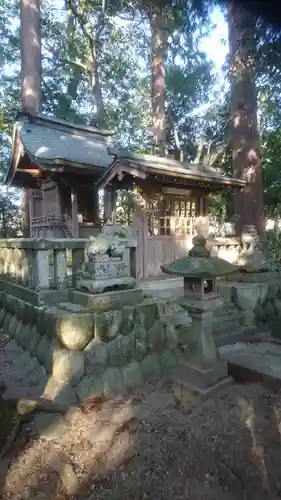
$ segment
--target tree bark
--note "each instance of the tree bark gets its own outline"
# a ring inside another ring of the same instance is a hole
[[[230,61],[231,94],[232,102],[231,125],[231,138],[230,143],[233,154],[233,174],[235,178],[247,181],[246,187],[241,191],[234,194],[234,207],[237,218],[236,229],[239,235],[245,226],[254,225],[261,236],[265,230],[261,162],[261,149],[257,118],[257,94],[255,82],[255,62],[256,52],[255,19],[247,10],[233,2],[228,1],[228,21]]]
[[[83,9],[79,3],[77,4],[72,0],[68,0],[68,4],[71,11],[78,21],[82,32],[87,42],[88,52],[86,55],[86,61],[85,68],[89,81],[89,85],[95,98],[96,112],[96,121],[99,127],[105,127],[106,118],[105,115],[105,109],[99,67],[99,55],[96,47],[100,45],[100,35],[105,23],[104,11],[101,11],[99,15],[95,26],[92,25],[89,19],[87,12]]]
[[[151,96],[152,118],[152,124],[153,144],[157,152],[161,157],[166,155],[166,119],[165,104],[165,58],[167,46],[167,37],[166,14],[163,8],[155,6],[150,12],[149,18],[151,31]]]
[[[41,49],[40,16],[40,0],[21,0],[20,5],[20,29],[21,51],[21,100],[22,110],[34,115],[40,111],[41,70]],[[24,188],[22,191],[22,226],[23,234],[26,238],[30,236],[30,210],[31,194],[30,190]]]

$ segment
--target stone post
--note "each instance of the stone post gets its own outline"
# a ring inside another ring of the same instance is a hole
[[[189,315],[192,320],[192,323],[188,334],[192,337],[193,334],[196,339],[196,345],[195,352],[190,353],[194,355],[194,359],[198,359],[204,365],[212,364],[217,362],[218,358],[217,348],[216,348],[212,332],[213,310],[201,310],[199,309],[195,310],[189,309],[188,312]]]
[[[54,284],[56,289],[67,288],[68,283],[67,276],[67,264],[66,249],[59,249],[55,250],[54,251]]]
[[[137,279],[137,267],[136,256],[137,252],[136,251],[136,247],[131,247],[130,250],[130,276],[136,279]]]
[[[35,256],[34,263],[35,269],[33,269],[34,274],[36,278],[35,282],[36,284],[36,289],[48,289],[50,284],[50,267],[49,254],[50,256],[49,250],[43,249],[35,249]]]
[[[84,260],[84,249],[79,248],[75,249],[75,247],[72,251],[72,284],[73,288],[76,288],[77,282],[77,274]]]

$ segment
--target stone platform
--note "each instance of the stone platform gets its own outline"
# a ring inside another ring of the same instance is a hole
[[[241,381],[262,380],[281,384],[281,344],[273,340],[273,339],[269,333],[257,336],[253,342],[238,342],[233,345],[224,346],[219,349],[221,358],[227,361],[230,373],[236,378]]]
[[[19,352],[22,359],[22,366],[30,371],[37,387],[37,375],[42,373],[42,386],[37,388],[42,395],[44,384],[55,401],[63,397],[72,401],[74,396],[82,401],[100,394],[107,395],[117,393],[124,388],[129,388],[158,377],[174,368],[177,363],[180,339],[176,331],[172,326],[171,316],[177,311],[179,306],[172,301],[146,297],[138,288],[130,291],[117,291],[94,295],[80,291],[70,290],[68,299],[57,303],[39,307],[9,294],[2,294],[2,309],[0,309],[0,326],[10,336],[9,348],[13,354]],[[55,392],[59,386],[59,395]]]

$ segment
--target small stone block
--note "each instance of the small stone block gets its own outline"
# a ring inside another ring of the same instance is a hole
[[[174,355],[171,351],[167,350],[160,355],[160,365],[163,373],[164,373],[171,370],[176,366],[177,362],[177,361]]]
[[[76,396],[74,391],[68,384],[60,383],[52,377],[50,377],[45,388],[43,395],[44,398],[49,399],[67,409],[71,406],[75,406],[77,401]]]
[[[0,324],[1,328],[4,320],[5,314],[5,309],[1,309],[0,312]]]
[[[122,374],[123,382],[125,387],[134,387],[141,384],[143,381],[142,373],[140,367],[139,363],[136,361],[132,361],[132,362],[122,368]]]
[[[94,327],[93,327],[95,339],[108,342],[115,338],[119,334],[122,317],[120,310],[109,310],[111,311],[106,311],[94,314]]]
[[[149,336],[148,334],[149,341],[151,345],[152,351],[154,351],[159,353],[163,351],[165,347],[165,336],[164,329],[163,325],[160,320],[156,319],[151,328],[149,331]]]
[[[142,360],[141,365],[141,370],[145,381],[148,380],[159,377],[161,374],[161,369],[159,361],[159,357],[156,353],[152,353],[147,356]]]
[[[216,363],[209,367],[205,367],[187,362],[182,361],[180,366],[179,371],[181,379],[184,379],[193,386],[198,387],[202,389],[206,389],[214,385],[227,376],[227,363],[222,360],[218,360]]]
[[[118,392],[122,389],[123,386],[121,373],[119,369],[115,368],[109,368],[102,374],[103,390],[104,394],[112,394]]]
[[[75,388],[75,391],[79,401],[83,403],[87,400],[103,394],[103,386],[101,378],[98,376],[84,376],[80,382],[79,382]]]
[[[67,431],[66,430],[67,425],[65,420],[61,416],[57,414],[47,413],[43,413],[39,412],[34,417],[34,421],[36,429],[40,437],[41,438],[47,441],[56,441],[60,439]]]
[[[35,356],[36,354],[36,350],[38,346],[41,339],[41,337],[37,327],[33,325],[32,330],[32,334],[30,343],[29,348],[29,350],[32,356]]]
[[[85,360],[85,366],[87,373],[95,372],[103,370],[106,366],[108,361],[108,351],[107,344],[103,342],[96,339],[93,339],[86,347],[83,352]]]
[[[130,360],[132,352],[132,347],[131,338],[123,335],[119,335],[116,339],[113,340],[108,344],[109,362],[112,366],[121,366],[126,364]]]
[[[24,328],[21,337],[20,335],[19,343],[25,350],[29,350],[32,336],[32,327],[28,324],[26,324]]]
[[[52,369],[53,379],[58,381],[58,383],[62,382],[67,384],[71,386],[75,386],[81,379],[84,374],[84,356],[82,352],[77,351],[73,351],[66,349],[57,349],[53,355],[53,367]]]
[[[49,348],[49,341],[46,335],[44,335],[41,339],[37,347],[36,357],[41,364],[45,364],[44,363],[46,352]]]
[[[59,303],[59,308],[67,311],[68,312],[76,313],[83,312],[87,312],[87,308],[82,306],[81,305],[70,302],[63,302]]]
[[[3,329],[5,333],[7,333],[9,329],[9,325],[12,318],[11,314],[9,313],[7,313],[4,318],[3,325]]]
[[[92,338],[93,336],[93,313],[78,313],[76,314],[66,313],[59,316],[57,323],[57,334],[59,338],[65,347],[72,350],[83,350]]]
[[[142,325],[136,325],[133,332],[130,336],[131,341],[132,345],[132,358],[136,360],[137,361],[141,361],[147,353],[148,351],[147,335]]]
[[[11,337],[14,337],[15,335],[15,334],[17,327],[17,322],[18,324],[16,316],[13,316],[11,321],[9,325],[9,330],[8,332]]]
[[[165,326],[165,330],[166,346],[169,348],[167,349],[172,349],[176,348],[179,344],[180,343],[179,338],[178,331],[177,333],[176,329],[173,324],[169,323]]]

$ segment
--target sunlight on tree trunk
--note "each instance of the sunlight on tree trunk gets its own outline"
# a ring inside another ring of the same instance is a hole
[[[167,45],[167,37],[166,14],[163,8],[154,7],[151,11],[149,17],[151,32],[151,94],[152,116],[152,123],[153,143],[157,153],[161,156],[165,156],[166,152],[166,126],[165,119],[166,115],[165,108],[165,57]]]
[[[22,99],[22,109],[32,114],[38,113],[40,109],[41,66],[41,48],[40,25],[40,0],[21,0],[20,5],[20,27],[21,49],[21,70],[22,92],[21,101]],[[30,190],[26,189],[22,189],[22,227],[24,237],[30,237],[30,212],[29,208],[30,198]]]
[[[255,82],[255,66],[256,50],[255,19],[242,7],[238,7],[230,1],[228,5],[228,26],[229,32],[230,66],[232,111],[231,146],[233,153],[233,176],[246,181],[247,185],[243,191],[235,193],[234,198],[235,212],[237,216],[237,231],[239,235],[246,225],[255,225],[260,235],[264,233],[265,228],[264,219],[262,178],[261,167],[261,150],[257,119],[257,94]]]

